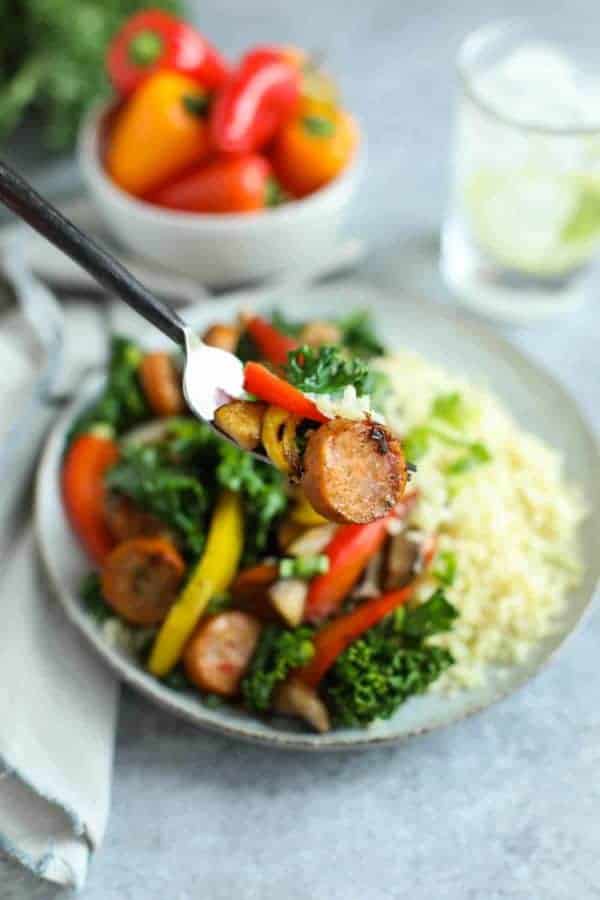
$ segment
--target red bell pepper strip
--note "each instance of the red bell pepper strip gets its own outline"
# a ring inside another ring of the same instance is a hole
[[[306,601],[305,618],[311,622],[318,622],[336,612],[358,579],[370,560],[379,550],[383,544],[388,532],[387,527],[391,518],[403,518],[410,512],[417,499],[417,493],[413,492],[405,497],[391,515],[365,525],[346,525],[339,528],[324,551],[329,560],[329,568],[327,572],[312,579]]]
[[[307,597],[305,612],[306,621],[319,622],[338,610],[343,600],[357,581],[369,561],[378,551],[384,542],[387,532],[388,517],[363,525],[346,525],[340,527],[324,551],[329,560],[329,568],[327,572],[312,579]]]
[[[104,513],[105,497],[104,476],[107,470],[118,460],[118,445],[109,438],[92,433],[87,433],[76,438],[68,450],[63,464],[62,477],[63,498],[69,519],[74,530],[90,557],[100,566],[116,543],[106,524]]]
[[[247,362],[244,369],[244,389],[266,403],[276,405],[301,418],[309,419],[323,423],[328,421],[328,417],[321,413],[315,404],[298,389],[270,371],[265,366],[255,362]]]
[[[199,82],[208,90],[220,87],[229,75],[229,66],[214,47],[197,31],[187,23],[161,10],[144,10],[130,17],[116,34],[109,46],[106,63],[110,78],[117,92],[122,96],[129,96],[151,74],[159,69],[175,71]]]
[[[244,56],[239,66],[223,86],[215,101],[211,116],[211,135],[214,148],[220,152],[242,154],[260,150],[275,134],[279,127],[293,116],[300,98],[301,72],[282,51],[275,48],[257,48]]]
[[[349,613],[334,620],[327,624],[317,632],[313,640],[315,652],[310,662],[293,673],[292,677],[300,679],[306,685],[314,689],[342,652],[361,635],[394,610],[409,600],[415,587],[411,584],[399,590],[382,595],[364,602]]]
[[[264,358],[274,365],[284,365],[287,361],[288,353],[298,348],[299,344],[297,340],[283,333],[262,317],[255,316],[246,324],[246,329],[255,344]]]

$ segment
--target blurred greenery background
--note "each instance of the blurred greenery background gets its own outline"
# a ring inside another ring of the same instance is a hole
[[[5,141],[19,125],[26,115],[40,122],[39,138],[49,151],[63,151],[72,148],[82,113],[92,100],[108,91],[108,84],[104,72],[103,57],[107,42],[122,21],[135,10],[146,7],[160,7],[178,12],[179,0],[0,0],[0,141]]]

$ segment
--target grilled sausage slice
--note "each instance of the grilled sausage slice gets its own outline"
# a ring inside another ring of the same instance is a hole
[[[168,530],[165,526],[156,516],[142,509],[132,500],[123,494],[113,491],[108,491],[105,498],[104,507],[104,517],[110,532],[118,543],[137,537],[148,537],[161,536],[170,537]]]
[[[232,353],[236,352],[240,336],[240,328],[234,325],[222,324],[217,323],[209,327],[204,333],[202,338],[205,343],[211,346],[219,348]]]
[[[385,516],[401,499],[407,480],[407,470],[400,442],[383,426],[370,420],[352,421],[344,419],[332,419],[310,434],[304,456],[304,472],[302,486],[311,504],[321,515],[334,522],[364,524]]]
[[[239,691],[240,683],[248,667],[257,645],[261,628],[260,622],[254,617],[241,611],[231,610],[219,614],[206,621],[195,633],[187,644],[183,658],[184,667],[189,680],[202,690],[225,696],[235,696]]]
[[[132,624],[149,626],[160,623],[164,619],[175,600],[185,571],[184,561],[171,542],[163,538],[134,538],[121,543],[109,554],[102,569],[101,580],[103,595],[108,603],[119,615]]]
[[[176,369],[169,354],[157,351],[145,354],[140,366],[139,375],[145,395],[153,412],[158,416],[165,417],[177,415],[184,411],[185,405],[181,384],[181,376]]]

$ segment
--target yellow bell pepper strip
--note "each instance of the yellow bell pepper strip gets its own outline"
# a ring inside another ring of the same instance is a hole
[[[243,548],[244,524],[241,495],[225,490],[219,497],[212,518],[204,553],[177,601],[171,608],[155,640],[148,665],[149,671],[157,677],[164,677],[179,661],[186,643],[213,596],[227,589],[234,577],[238,568]]]

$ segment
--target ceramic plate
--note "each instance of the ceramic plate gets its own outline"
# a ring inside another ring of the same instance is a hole
[[[436,306],[398,296],[385,295],[356,283],[342,287],[324,287],[268,300],[268,310],[276,303],[299,316],[336,316],[358,307],[370,307],[388,347],[407,347],[452,370],[488,384],[504,401],[521,425],[554,446],[565,455],[567,477],[582,484],[591,512],[581,531],[586,567],[584,582],[570,597],[568,609],[556,633],[541,643],[524,664],[513,667],[505,678],[492,670],[486,685],[448,697],[428,695],[409,700],[389,721],[377,723],[366,730],[341,730],[322,735],[304,733],[292,723],[265,724],[228,708],[210,711],[195,697],[174,693],[150,677],[129,656],[110,645],[78,601],[78,585],[89,566],[70,530],[61,504],[59,474],[64,441],[72,420],[100,387],[100,378],[87,386],[57,424],[47,443],[39,469],[36,504],[36,528],[42,555],[52,584],[69,619],[118,676],[162,706],[196,724],[234,737],[286,748],[318,750],[373,746],[398,740],[448,724],[485,707],[521,686],[547,661],[577,625],[592,598],[600,569],[600,561],[593,551],[594,537],[600,530],[600,480],[597,475],[598,448],[574,402],[550,376],[501,339],[479,325],[463,322]],[[231,319],[240,300],[205,303],[187,316],[200,329],[211,321]]]

